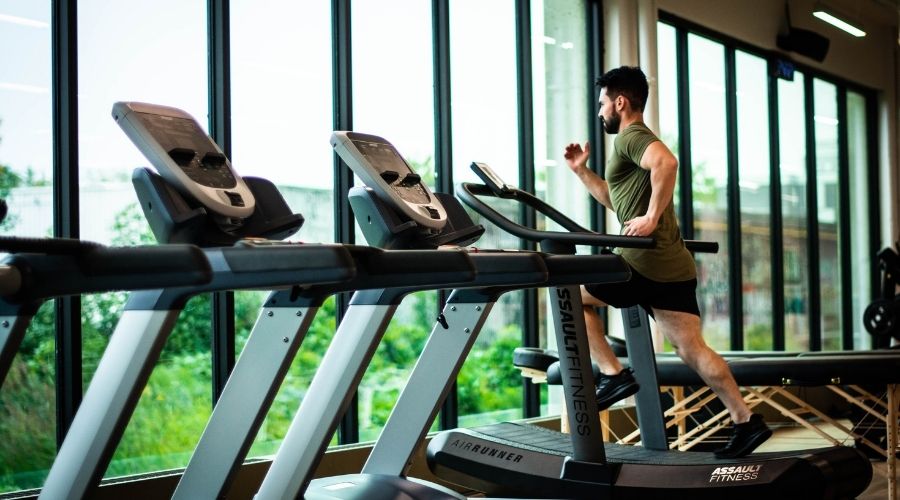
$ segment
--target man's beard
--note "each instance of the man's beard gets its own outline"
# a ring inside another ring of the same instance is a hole
[[[606,121],[601,115],[600,119],[603,126],[604,131],[608,134],[618,134],[621,122],[621,115],[614,111],[609,121]]]

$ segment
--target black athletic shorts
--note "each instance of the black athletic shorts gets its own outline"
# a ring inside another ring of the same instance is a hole
[[[593,296],[605,303],[617,308],[625,308],[635,305],[640,305],[652,316],[652,308],[689,313],[700,316],[698,303],[696,297],[697,280],[693,279],[685,281],[671,282],[658,282],[647,278],[631,268],[632,278],[627,282],[585,285],[586,290]]]

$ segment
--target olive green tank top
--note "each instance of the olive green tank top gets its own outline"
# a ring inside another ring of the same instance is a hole
[[[616,136],[612,153],[606,167],[606,178],[613,208],[624,231],[624,222],[646,214],[651,196],[650,171],[640,167],[640,160],[649,145],[659,140],[645,124],[638,122],[628,126]],[[693,257],[685,247],[674,211],[674,203],[670,201],[652,235],[657,240],[657,249],[635,249],[623,248],[615,250],[638,272],[653,281],[666,282],[684,281],[696,278],[696,269]]]

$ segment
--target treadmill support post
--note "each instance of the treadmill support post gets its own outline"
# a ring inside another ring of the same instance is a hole
[[[661,403],[654,350],[650,331],[648,314],[639,306],[635,305],[621,310],[623,320],[628,357],[636,379],[641,388],[635,396],[636,402],[638,423],[641,437],[641,445],[645,448],[655,450],[667,450],[668,446]]]
[[[356,292],[352,304],[339,326],[332,340],[332,345],[353,347],[349,349],[328,349],[286,434],[257,494],[256,499],[294,498],[302,495],[343,413],[346,409],[397,307],[402,294],[396,291],[378,290],[367,292]],[[353,304],[360,296],[377,297],[383,294],[392,294],[398,299],[388,304],[380,304],[377,299],[369,303]]]
[[[105,472],[124,429],[124,425],[133,413],[152,370],[181,310],[140,310],[128,309],[128,304],[139,301],[141,296],[155,296],[159,291],[133,293],[111,337],[68,433],[51,468],[39,498],[43,499],[86,498]]]
[[[414,368],[362,470],[362,474],[384,474],[398,476],[405,475],[413,454],[427,431],[452,385],[456,381],[458,373],[496,300],[496,297],[471,297],[479,291],[453,290],[442,313],[449,327],[445,329],[440,322],[436,323]]]
[[[562,287],[548,288],[550,304],[559,354],[559,366],[563,384],[569,429],[572,435],[573,459],[578,462],[601,464],[606,464],[606,459],[597,403],[595,395],[595,382],[593,374],[579,286],[571,285]]]
[[[221,498],[225,496],[237,470],[243,461],[308,330],[319,307],[296,307],[285,299],[286,306],[263,308],[216,405],[199,442],[176,488],[173,499]],[[288,296],[289,292],[273,292],[267,302],[272,302],[273,297]]]
[[[26,311],[24,307],[16,312],[19,314],[11,315],[0,315],[0,387],[2,387],[3,383],[21,344],[28,326],[33,318],[36,307],[28,307]]]

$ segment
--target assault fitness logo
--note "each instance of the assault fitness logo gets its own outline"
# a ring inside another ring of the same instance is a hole
[[[753,465],[734,466],[722,467],[716,467],[711,474],[709,481],[711,483],[749,481],[755,480],[759,477],[759,473],[763,464],[755,464]]]

